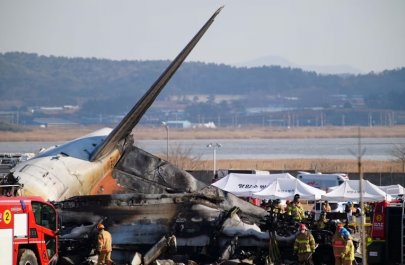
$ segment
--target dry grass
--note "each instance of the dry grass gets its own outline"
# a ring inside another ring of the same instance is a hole
[[[332,159],[285,159],[263,160],[245,159],[247,160],[217,160],[216,163],[217,169],[249,169],[276,171],[282,171],[286,172],[293,171],[328,172],[339,172],[343,173],[358,172],[358,164],[356,160]],[[364,160],[362,163],[362,171],[366,173],[383,173],[381,172],[403,173],[402,167],[401,163],[393,161],[386,161]],[[182,169],[189,170],[205,170],[213,168],[213,160],[193,160],[187,157],[177,158],[173,162],[171,157],[169,157],[169,161],[175,164],[179,164]],[[167,158],[163,155],[161,155],[162,160]]]
[[[358,137],[359,130],[358,127],[296,127],[292,128],[266,127],[245,127],[241,128],[196,129],[179,129],[169,128],[170,139],[256,139],[289,138],[337,138]],[[70,140],[89,133],[101,127],[97,127],[79,126],[81,127],[53,128],[41,128],[35,127],[29,128],[29,131],[17,132],[0,132],[0,141],[59,141]],[[405,126],[395,126],[391,127],[361,127],[360,132],[362,137],[405,137]],[[161,127],[152,128],[148,127],[137,127],[134,131],[135,138],[139,140],[150,139],[166,139],[166,134],[165,128]]]
[[[62,141],[71,140],[84,135],[90,133],[99,128],[93,127],[73,127],[61,128],[63,127],[45,128],[34,127],[32,128],[28,127],[26,131],[17,132],[1,131],[0,134],[0,141],[4,142],[7,141],[23,142],[24,141]]]
[[[249,169],[284,171],[295,171],[300,170],[305,171],[336,172],[358,172],[358,165],[356,160],[316,159],[278,159],[274,160],[217,160],[217,168]],[[402,172],[401,164],[391,161],[362,161],[362,172]],[[212,161],[201,161],[201,170],[203,169],[212,168]]]
[[[297,127],[291,128],[269,127],[244,127],[242,128],[228,128],[206,129],[169,129],[170,137],[172,139],[258,139],[296,138],[345,138],[358,137],[359,133],[359,127]],[[361,137],[369,137],[373,138],[384,137],[405,137],[405,126],[394,126],[392,127],[361,127],[360,131]],[[137,128],[133,131],[137,139],[165,139],[166,133],[164,128]]]

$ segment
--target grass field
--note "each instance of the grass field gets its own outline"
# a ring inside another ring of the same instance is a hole
[[[313,172],[317,171],[322,172],[341,172],[345,173],[350,172],[358,172],[358,164],[356,160],[316,159],[281,159],[277,160],[221,160],[217,161],[217,167],[227,169],[227,168],[234,169],[254,169],[276,171],[283,171],[287,172],[292,171],[300,171],[300,170]],[[362,172],[372,172],[376,173],[385,172],[402,172],[402,164],[394,161],[362,161]],[[213,168],[212,161],[203,161],[198,169]]]
[[[170,139],[266,139],[289,138],[339,138],[358,137],[360,132],[360,137],[405,137],[405,126],[394,126],[390,127],[353,127],[295,127],[291,128],[277,127],[254,127],[205,129],[204,128],[192,129],[183,129],[169,128]],[[47,128],[31,127],[24,131],[18,132],[14,132],[0,131],[0,141],[53,141],[70,140],[92,132],[101,127],[91,127],[81,126],[79,127],[51,127]],[[166,132],[164,127],[157,127],[153,128],[147,127],[136,127],[134,131],[135,138],[140,140],[149,139],[166,139]]]

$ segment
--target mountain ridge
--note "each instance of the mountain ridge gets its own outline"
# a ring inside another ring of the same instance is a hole
[[[264,66],[250,68],[199,62],[185,62],[167,86],[158,100],[165,100],[172,95],[192,95],[202,94],[215,96],[220,94],[229,95],[244,95],[244,107],[255,106],[266,106],[280,104],[293,104],[303,107],[323,107],[331,104],[330,99],[337,96],[352,99],[360,96],[364,99],[365,107],[385,109],[404,110],[405,92],[405,68],[361,75],[322,75],[315,72],[295,68],[275,66]],[[32,106],[78,105],[91,113],[91,104],[110,105],[110,113],[124,113],[154,81],[170,62],[166,60],[150,61],[121,61],[91,58],[68,58],[15,52],[0,54],[0,93],[5,106],[9,106],[14,101],[19,102],[10,108],[18,108]],[[294,98],[300,102],[287,101]]]

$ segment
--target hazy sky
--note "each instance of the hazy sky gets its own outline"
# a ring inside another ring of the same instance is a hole
[[[63,1],[56,0],[0,0],[0,52],[17,51],[32,52],[44,55],[75,57],[92,57],[114,59],[173,59],[219,6],[226,5],[206,34],[190,55],[188,60],[232,64],[236,64],[267,56],[280,56],[298,65],[349,65],[365,72],[405,67],[405,0],[225,0],[221,1],[207,0],[70,0]]]

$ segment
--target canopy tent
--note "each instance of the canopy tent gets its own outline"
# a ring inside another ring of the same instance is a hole
[[[382,186],[378,186],[379,188],[388,194],[393,196],[404,195],[405,193],[405,188],[402,186],[398,184],[394,185]]]
[[[323,200],[338,201],[360,201],[360,186],[359,180],[347,180],[335,189],[321,196]],[[378,187],[367,180],[363,180],[363,201],[365,202],[382,201],[386,199],[390,199],[390,196]]]
[[[253,195],[254,198],[265,199],[287,199],[292,200],[295,194],[299,194],[301,199],[308,200],[315,200],[320,199],[322,195],[326,194],[326,192],[317,188],[311,186],[297,179],[283,179],[279,178],[266,188],[258,192],[255,192]]]
[[[279,178],[291,179],[295,179],[293,176],[287,173],[275,174],[262,175],[254,174],[243,174],[231,173],[226,176],[215,182],[211,184],[221,189],[232,193],[237,196],[242,197],[251,197],[255,191],[257,192],[267,187],[273,182]]]

